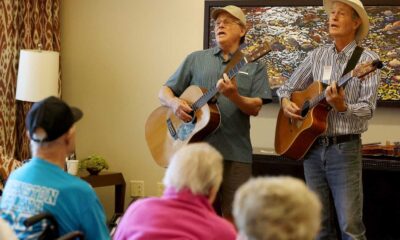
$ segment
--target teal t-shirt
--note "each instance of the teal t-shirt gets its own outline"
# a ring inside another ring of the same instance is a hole
[[[7,181],[0,204],[1,217],[7,221],[16,233],[19,239],[36,239],[49,223],[44,221],[27,228],[23,225],[24,220],[32,216],[43,212],[47,212],[52,214],[58,223],[60,236],[73,231],[81,231],[85,234],[85,239],[110,239],[103,208],[91,186],[84,181],[63,171],[60,167],[39,158],[33,158],[26,164],[12,173]]]
[[[251,162],[252,156],[252,147],[250,137],[250,116],[244,113],[232,102],[227,98],[221,94],[218,98],[217,103],[221,117],[221,125],[217,130],[204,139],[217,149],[218,149],[226,160],[242,162]],[[196,85],[203,88],[209,89],[215,86],[217,82],[221,77],[229,61],[224,61],[221,49],[218,47],[196,52],[190,54],[168,80],[165,85],[171,88],[175,95],[180,96],[189,85]],[[242,67],[236,76],[237,84],[240,95],[248,97],[258,97],[262,99],[264,103],[271,101],[271,93],[268,81],[266,70],[264,65],[256,63],[249,63]]]

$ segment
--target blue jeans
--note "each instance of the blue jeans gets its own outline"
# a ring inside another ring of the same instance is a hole
[[[363,199],[362,178],[361,139],[325,146],[315,143],[305,157],[304,166],[304,171],[307,185],[319,195],[323,207],[322,214],[322,224],[320,233],[316,239],[337,239],[336,235],[335,226],[331,212],[331,203],[329,195],[332,194],[334,204],[341,232],[342,240],[359,239],[366,239],[365,234],[365,227],[362,220]]]

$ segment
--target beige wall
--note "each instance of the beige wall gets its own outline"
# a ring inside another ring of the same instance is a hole
[[[160,87],[178,66],[185,56],[192,51],[202,49],[204,1],[199,0],[63,0],[61,7],[62,54],[61,58],[63,78],[62,97],[72,104],[81,107],[86,115],[78,124],[77,153],[80,158],[95,153],[105,156],[110,162],[111,170],[123,172],[126,180],[145,180],[145,195],[156,195],[156,183],[162,179],[164,171],[153,162],[147,149],[144,137],[144,124],[149,113],[159,105],[157,94]],[[375,118],[371,121],[370,130],[363,135],[364,142],[399,140],[399,124],[400,114],[398,109],[378,109]],[[264,107],[259,117],[252,119],[252,139],[255,147],[273,148],[275,123],[278,107],[275,103]],[[97,189],[109,217],[113,209],[113,191],[109,188]],[[128,184],[126,201],[130,201]]]

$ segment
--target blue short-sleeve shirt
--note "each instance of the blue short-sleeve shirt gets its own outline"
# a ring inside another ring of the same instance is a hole
[[[217,104],[221,115],[221,125],[217,130],[208,136],[205,140],[218,149],[226,160],[242,162],[251,162],[252,156],[252,149],[250,137],[250,116],[244,113],[232,102],[227,98],[221,94],[218,98]],[[194,52],[187,56],[185,60],[168,80],[165,85],[171,88],[175,95],[180,96],[189,85],[196,85],[203,88],[209,89],[215,86],[217,82],[221,77],[229,61],[224,61],[220,47],[216,47],[210,49]],[[265,66],[255,62],[249,63],[242,67],[236,76],[236,79],[239,93],[243,96],[250,97],[257,97],[262,99],[264,103],[271,101],[271,94],[267,77]]]

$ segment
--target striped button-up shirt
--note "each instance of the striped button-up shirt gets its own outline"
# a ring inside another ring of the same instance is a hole
[[[360,134],[368,129],[367,121],[371,118],[376,107],[377,93],[377,89],[379,85],[380,77],[380,70],[376,71],[368,75],[362,80],[355,77],[349,80],[345,88],[345,100],[347,104],[347,111],[343,113],[339,113],[332,109],[328,115],[328,128],[324,135],[331,136],[350,134]],[[354,41],[349,44],[339,53],[333,44],[324,46],[316,49],[312,51],[295,71],[287,82],[278,89],[277,93],[280,99],[284,98],[290,98],[292,92],[306,89],[312,82],[322,80],[324,76],[324,69],[328,68],[332,69],[330,77],[328,81],[338,81],[340,78],[356,46],[356,42]],[[359,61],[359,63],[378,59],[378,55],[370,50],[364,49]]]

